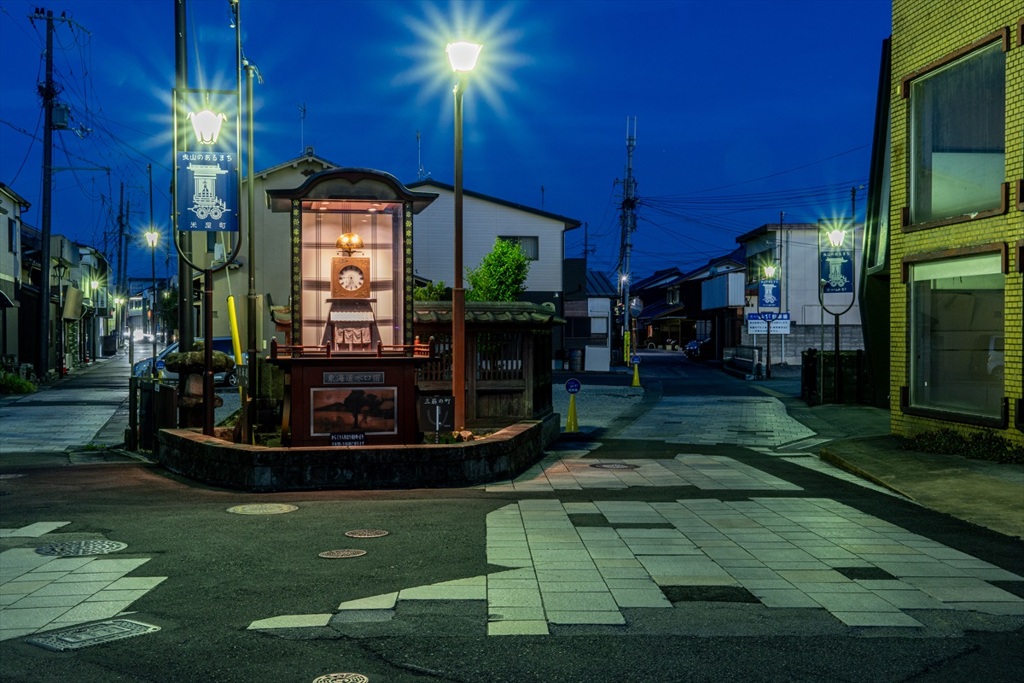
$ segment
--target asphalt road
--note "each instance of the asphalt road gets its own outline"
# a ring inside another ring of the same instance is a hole
[[[0,642],[0,678],[4,681],[143,681],[308,682],[331,673],[358,672],[374,682],[671,681],[1012,681],[1024,673],[1023,614],[997,615],[959,609],[915,610],[922,628],[850,627],[823,609],[770,609],[738,591],[700,585],[674,591],[672,609],[623,609],[626,625],[552,624],[549,635],[487,636],[488,608],[483,600],[404,600],[392,612],[378,611],[381,620],[303,628],[251,630],[251,623],[278,615],[335,614],[341,602],[507,570],[488,563],[488,514],[523,501],[672,503],[681,499],[729,502],[825,499],[1019,575],[1024,569],[1022,542],[926,510],[899,498],[745,446],[621,438],[625,424],[589,439],[590,459],[647,458],[669,463],[678,453],[727,457],[798,488],[754,491],[667,486],[544,491],[473,489],[253,494],[220,490],[190,482],[146,463],[94,461],[88,465],[18,460],[17,479],[4,479],[0,501],[0,528],[9,529],[44,521],[71,522],[39,539],[0,537],[0,549],[31,548],[45,542],[103,538],[128,544],[117,556],[149,559],[129,576],[167,578],[133,602],[127,618],[161,627],[158,632],[67,652],[50,652],[16,637]],[[645,354],[642,367],[648,392],[654,397],[765,397],[755,386],[673,354]],[[287,514],[236,515],[226,509],[248,503],[281,503],[298,507]],[[367,550],[363,557],[327,561],[317,553],[343,547]],[[348,539],[345,530],[385,529],[390,535],[373,539]],[[992,585],[1024,598],[1024,581],[992,581]],[[581,444],[568,440],[555,448],[576,452]],[[628,385],[631,377],[624,375],[603,380]],[[637,414],[658,405],[649,399]]]

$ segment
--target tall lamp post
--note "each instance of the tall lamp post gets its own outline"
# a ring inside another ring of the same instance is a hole
[[[152,227],[144,233],[146,241],[151,250],[151,273],[153,294],[151,298],[152,303],[150,312],[152,317],[150,331],[152,335],[153,343],[153,359],[150,365],[150,377],[157,377],[156,359],[157,357],[157,340],[155,331],[156,319],[156,291],[155,256],[159,238],[159,232],[156,228]]]
[[[64,316],[63,312],[64,304],[63,291],[64,293],[63,281],[69,272],[69,267],[63,261],[59,261],[53,269],[57,277],[58,299],[58,304],[56,326],[56,358],[58,377],[64,377],[66,369],[64,359],[65,336],[64,331]]]
[[[851,309],[855,301],[856,293],[854,287],[854,262],[852,250],[844,248],[847,231],[846,227],[839,225],[833,225],[819,231],[818,242],[820,271],[819,288],[819,300],[822,310],[834,316],[834,399],[836,403],[842,402],[842,375],[840,349],[840,317]],[[850,293],[849,303],[841,310],[828,308],[825,303],[825,294]],[[827,239],[829,250],[822,253],[822,236]]]
[[[454,95],[454,280],[452,294],[452,389],[454,400],[454,419],[456,432],[465,429],[466,398],[465,391],[466,356],[465,351],[465,293],[463,285],[463,172],[462,164],[463,148],[462,132],[463,94],[465,86],[465,74],[475,68],[482,46],[471,42],[462,41],[447,44],[446,51],[450,65],[458,77],[453,91]]]
[[[772,322],[779,317],[779,313],[774,311],[761,311],[762,307],[772,308],[776,307],[781,308],[781,302],[779,298],[777,273],[778,267],[773,263],[762,266],[763,278],[759,281],[758,302],[758,317],[767,324],[766,348],[765,379],[771,379],[771,332]]]

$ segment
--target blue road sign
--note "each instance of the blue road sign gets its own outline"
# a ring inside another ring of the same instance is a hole
[[[567,380],[565,384],[566,391],[570,394],[577,394],[581,389],[581,383],[578,379],[572,378]]]
[[[640,363],[640,356],[635,354],[631,356],[630,361],[631,365],[636,365]]]

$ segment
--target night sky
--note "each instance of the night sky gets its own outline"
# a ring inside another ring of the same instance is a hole
[[[255,168],[264,170],[301,154],[305,146],[338,165],[383,169],[409,184],[425,174],[443,183],[453,183],[453,76],[443,51],[448,41],[468,37],[484,44],[479,67],[469,80],[465,100],[465,188],[586,222],[566,237],[566,256],[583,256],[585,235],[591,250],[589,267],[612,274],[616,269],[621,238],[618,213],[626,162],[626,117],[637,117],[634,169],[640,205],[634,243],[633,280],[672,265],[686,271],[734,249],[736,236],[769,222],[808,222],[851,212],[851,188],[857,187],[857,220],[863,219],[882,40],[892,32],[889,0],[565,0],[437,3],[394,0],[241,0],[242,49],[263,75],[255,90]],[[171,90],[174,84],[173,0],[71,0],[43,6],[38,0],[0,0],[0,179],[33,204],[23,219],[41,227],[42,112],[36,86],[44,77],[45,22],[28,20],[38,6],[72,20],[56,23],[54,59],[61,100],[71,106],[71,129],[55,132],[54,167],[73,169],[56,171],[52,231],[113,252],[112,236],[121,182],[131,206],[132,253],[129,276],[149,276],[149,261],[142,233],[150,221],[147,164],[152,164],[154,220],[166,237],[170,228]],[[234,35],[227,0],[188,0],[190,87],[234,88]],[[158,275],[174,273],[173,248],[158,261]]]

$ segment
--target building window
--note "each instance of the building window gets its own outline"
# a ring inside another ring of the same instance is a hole
[[[8,217],[8,243],[9,251],[16,254],[18,250],[18,244],[19,232],[17,224],[14,218]]]
[[[534,236],[499,236],[499,239],[514,243],[519,244],[523,252],[529,260],[535,261],[539,259],[539,250],[538,237]]]
[[[1001,253],[994,253],[914,264],[910,264],[910,406],[991,418],[1000,418],[1003,394],[1004,282]]]
[[[1002,41],[996,41],[910,81],[911,116],[910,223],[920,224],[1001,209],[1005,176],[1005,58]]]

